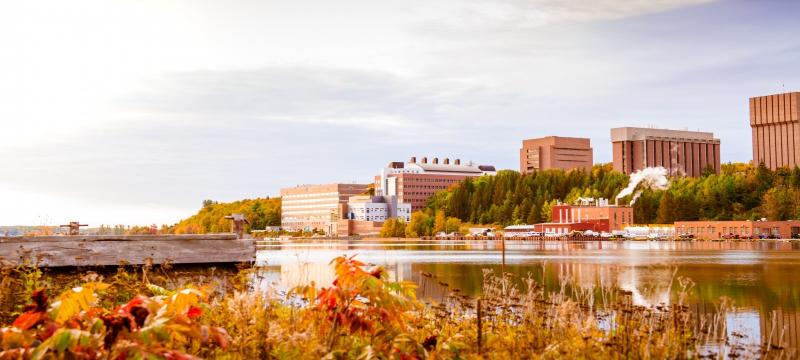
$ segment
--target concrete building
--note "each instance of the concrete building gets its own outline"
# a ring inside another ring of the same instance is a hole
[[[551,169],[560,169],[564,170],[581,169],[591,169],[593,165],[593,152],[589,138],[579,138],[550,136],[541,138],[523,140],[520,152],[520,172],[524,174],[535,171]]]
[[[361,221],[367,221],[382,222],[392,218],[399,218],[407,222],[410,222],[411,209],[411,205],[407,204],[399,203],[396,197],[392,196],[381,196],[359,195],[350,197],[347,204],[346,209],[343,213],[345,219]]]
[[[613,165],[615,170],[628,174],[647,167],[663,167],[667,169],[670,176],[688,176],[695,177],[700,176],[708,167],[716,173],[720,173],[720,141],[714,137],[712,132],[704,132],[647,128],[623,127],[611,129],[611,133],[613,152]]]
[[[342,218],[340,205],[346,205],[351,196],[365,194],[368,189],[368,184],[345,184],[335,183],[322,185],[304,185],[281,189],[281,224],[283,228],[292,231],[304,230],[309,231],[316,229],[325,231],[326,234],[337,234],[338,220]]]
[[[375,194],[381,196],[396,196],[399,203],[410,204],[413,212],[424,208],[428,199],[436,192],[444,189],[469,177],[476,177],[496,174],[495,166],[486,165],[478,165],[471,162],[462,163],[460,159],[456,159],[451,162],[449,158],[445,158],[440,162],[438,158],[434,158],[429,162],[427,157],[423,157],[418,163],[416,157],[412,157],[408,162],[393,162],[387,165],[375,179]]]
[[[800,165],[800,116],[798,108],[800,101],[800,92],[794,92],[749,98],[750,122],[752,133],[753,160],[755,164],[763,163],[769,168],[774,170],[783,167],[791,168]]]
[[[692,235],[695,239],[712,240],[716,240],[725,237],[757,237],[764,238],[769,237],[785,239],[789,239],[797,237],[800,232],[800,221],[796,220],[782,221],[748,221],[681,221],[675,222],[675,233],[679,235]]]

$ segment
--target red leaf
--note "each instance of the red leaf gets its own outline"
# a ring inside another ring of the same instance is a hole
[[[36,325],[42,319],[44,314],[40,312],[26,312],[21,315],[16,319],[12,325],[22,330],[26,330]]]
[[[187,314],[188,317],[193,320],[201,316],[202,314],[202,309],[198,307],[192,306],[191,306],[188,311]]]

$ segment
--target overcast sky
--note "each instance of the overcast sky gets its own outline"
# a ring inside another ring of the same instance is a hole
[[[747,99],[751,96],[800,90],[800,1],[611,0],[496,0],[182,1],[53,1],[5,1],[0,4],[0,225],[59,224],[76,218],[91,225],[173,223],[196,212],[204,198],[222,201],[278,195],[279,188],[304,183],[369,182],[387,162],[407,160],[411,155],[459,158],[516,170],[521,139],[550,135],[591,137],[597,162],[611,162],[609,128],[620,126],[648,126],[713,131],[721,140],[723,162],[751,160]]]

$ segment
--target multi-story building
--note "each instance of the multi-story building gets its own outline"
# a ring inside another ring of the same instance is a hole
[[[541,138],[523,140],[520,152],[520,172],[524,174],[535,171],[551,169],[561,169],[565,170],[580,169],[590,169],[593,165],[593,152],[589,138],[579,138],[550,136]]]
[[[345,219],[361,221],[369,221],[382,222],[391,218],[399,218],[407,222],[410,221],[411,209],[411,205],[398,202],[396,197],[392,196],[380,196],[360,195],[350,197],[345,209],[343,212]]]
[[[379,233],[384,222],[389,219],[398,218],[406,222],[410,222],[411,210],[411,205],[398,202],[397,197],[393,196],[382,196],[361,195],[350,197],[348,203],[340,205],[343,218],[338,221],[338,236],[365,235],[375,235]]]
[[[750,122],[752,134],[753,160],[755,164],[763,163],[772,170],[783,167],[791,168],[800,165],[800,110],[797,109],[800,102],[800,92],[787,93],[749,98]]]
[[[495,166],[474,164],[471,162],[463,163],[457,158],[451,163],[447,157],[440,163],[438,158],[433,158],[432,162],[428,162],[427,158],[423,157],[421,162],[416,162],[416,157],[412,157],[408,162],[393,162],[387,165],[375,179],[375,194],[383,196],[396,196],[399,203],[410,204],[413,212],[425,207],[427,201],[435,192],[446,189],[453,184],[460,182],[469,177],[476,177],[496,174]]]
[[[690,176],[694,177],[702,175],[708,169],[718,174],[720,170],[720,141],[714,137],[712,132],[704,132],[647,128],[624,127],[611,129],[611,134],[613,150],[613,165],[615,170],[628,174],[649,167],[666,167],[670,176]]]
[[[325,231],[326,234],[333,234],[337,233],[338,220],[342,218],[340,211],[340,204],[346,205],[351,196],[365,194],[368,190],[368,184],[347,184],[335,183],[322,185],[304,185],[281,189],[281,226],[285,229],[292,231],[304,230],[308,231],[316,229]]]

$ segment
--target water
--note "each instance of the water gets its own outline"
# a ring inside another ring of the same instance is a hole
[[[675,242],[653,241],[577,242],[535,242],[507,241],[504,261],[499,241],[450,241],[438,242],[370,239],[357,241],[268,241],[257,254],[258,262],[264,267],[262,283],[283,289],[313,281],[321,287],[330,284],[334,277],[329,261],[338,255],[355,256],[362,262],[385,266],[393,280],[410,280],[420,284],[419,297],[435,299],[443,295],[442,287],[424,280],[423,272],[436,274],[437,280],[472,296],[480,295],[483,269],[491,269],[497,274],[503,271],[515,274],[517,280],[530,276],[544,281],[545,288],[557,289],[564,278],[570,278],[584,288],[613,285],[632,292],[634,302],[641,305],[668,304],[679,290],[676,278],[687,277],[695,283],[690,300],[693,309],[702,314],[714,314],[721,297],[731,298],[737,310],[724,314],[728,322],[727,333],[747,335],[745,342],[756,344],[769,341],[797,348],[800,342],[800,243],[777,241],[747,242]]]

